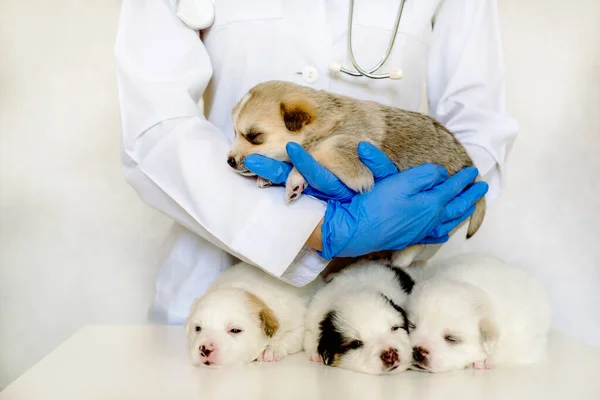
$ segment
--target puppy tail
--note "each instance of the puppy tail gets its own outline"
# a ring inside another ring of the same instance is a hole
[[[477,231],[483,222],[486,211],[486,201],[484,195],[475,205],[475,212],[471,215],[468,227],[466,238],[468,239],[472,237]],[[481,181],[481,177],[479,175],[475,181]]]

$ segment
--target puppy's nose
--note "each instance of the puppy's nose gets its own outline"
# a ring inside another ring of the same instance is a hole
[[[208,357],[214,350],[214,349],[210,344],[208,347],[204,345],[201,345],[199,349],[202,356],[204,357]]]
[[[228,165],[232,168],[236,168],[237,167],[237,163],[234,157],[229,156],[227,160]]]
[[[413,350],[413,359],[417,362],[422,362],[426,360],[429,353],[429,351],[428,350],[421,347],[414,347]]]
[[[399,355],[397,349],[391,348],[387,350],[382,352],[380,356],[381,359],[384,364],[390,366],[396,364],[399,360]]]

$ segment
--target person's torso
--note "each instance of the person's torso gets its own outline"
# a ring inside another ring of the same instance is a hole
[[[231,111],[236,102],[255,84],[269,80],[285,80],[362,99],[375,101],[409,110],[424,111],[425,80],[427,71],[429,49],[432,36],[432,18],[440,0],[406,0],[394,46],[388,60],[376,73],[387,73],[393,69],[402,68],[403,76],[401,80],[372,79],[331,72],[327,69],[330,62],[334,61],[353,71],[348,47],[348,26],[349,0],[262,0],[258,1],[238,0],[215,0],[216,14],[214,25],[201,35],[213,64],[213,78],[204,98],[207,118],[227,135],[232,136]],[[355,0],[352,33],[352,46],[356,62],[366,71],[378,63],[384,55],[390,41],[400,4],[400,0]],[[312,71],[310,76],[303,75],[302,71]]]

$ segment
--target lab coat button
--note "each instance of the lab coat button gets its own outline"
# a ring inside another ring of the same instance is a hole
[[[318,71],[315,67],[311,66],[306,66],[302,71],[302,76],[305,82],[310,83],[315,83],[318,79]]]

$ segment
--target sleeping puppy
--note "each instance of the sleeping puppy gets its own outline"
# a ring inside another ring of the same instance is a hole
[[[254,176],[244,165],[244,158],[250,154],[259,154],[283,161],[289,161],[286,149],[287,142],[295,142],[301,145],[321,164],[332,172],[346,185],[357,192],[366,192],[374,186],[374,179],[370,170],[360,161],[357,151],[358,144],[362,141],[370,142],[380,148],[393,162],[400,171],[426,163],[443,165],[451,175],[468,166],[473,166],[473,162],[459,141],[439,122],[424,114],[398,109],[374,102],[360,100],[283,81],[268,81],[255,86],[237,103],[232,112],[232,118],[235,135],[227,161],[234,170],[245,176]],[[295,167],[286,180],[286,200],[291,203],[299,198],[307,183]],[[423,245],[415,245],[394,254],[393,265],[399,267],[408,266],[424,249]],[[485,197],[477,201],[475,210],[470,219],[466,238],[473,236],[479,228],[485,216]],[[258,182],[259,187],[269,186],[269,182],[259,177]]]
[[[431,372],[439,372],[467,368],[490,368],[501,365],[533,363],[545,357],[547,336],[551,320],[551,311],[546,293],[541,283],[523,271],[492,257],[478,254],[468,254],[450,258],[437,264],[429,265],[422,270],[407,304],[407,312],[414,326],[410,336],[415,368]]]
[[[210,287],[206,294],[194,302],[186,323],[186,332],[191,360],[194,365],[217,366],[224,366],[249,363],[253,361],[277,361],[288,355],[302,351],[302,344],[304,332],[304,319],[306,308],[313,294],[323,283],[320,278],[301,288],[289,285],[246,263],[239,263],[225,270]]]
[[[322,362],[326,365],[376,375],[397,373],[405,370],[411,365],[411,349],[408,336],[409,324],[406,314],[402,306],[411,290],[414,282],[404,271],[380,263],[362,260],[337,273],[313,298],[306,314],[306,331],[304,341],[304,348],[312,361]]]

